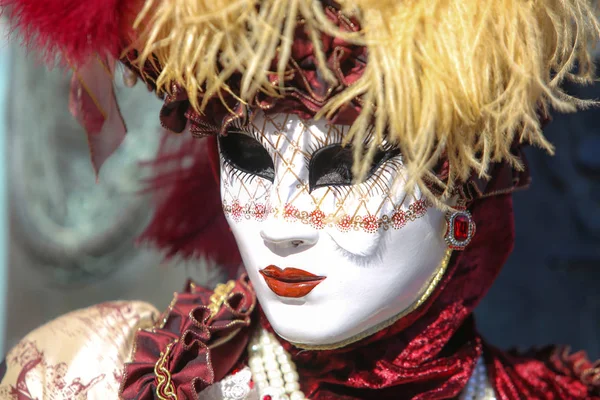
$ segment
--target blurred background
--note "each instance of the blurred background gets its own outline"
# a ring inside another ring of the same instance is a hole
[[[137,165],[140,160],[151,159],[157,149],[160,129],[157,116],[161,103],[140,84],[133,89],[125,88],[120,79],[117,86],[119,101],[129,129],[126,142],[104,166],[97,185],[91,167],[85,134],[67,110],[69,77],[60,71],[48,71],[14,43],[0,42],[0,222],[0,254],[4,257],[0,265],[0,351],[2,355],[30,330],[68,311],[108,300],[133,299],[148,301],[163,310],[188,277],[210,286],[221,278],[195,262],[161,264],[161,254],[150,249],[134,248],[133,241],[147,223],[152,212],[148,199],[137,193],[144,171]],[[600,110],[591,110],[572,115],[557,115],[545,131],[557,148],[556,157],[550,157],[537,149],[527,149],[533,177],[533,187],[515,195],[517,242],[511,258],[488,295],[477,309],[478,326],[489,341],[504,348],[537,346],[551,343],[570,344],[574,350],[586,350],[592,359],[600,357],[600,137]],[[600,98],[600,84],[590,88],[569,88],[572,92],[587,98]]]

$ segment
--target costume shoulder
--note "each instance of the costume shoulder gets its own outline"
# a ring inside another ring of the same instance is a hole
[[[130,356],[135,335],[138,330],[153,325],[159,313],[152,305],[142,302],[123,301],[104,303],[72,312],[62,316],[31,332],[8,353],[6,359],[6,370],[0,384],[0,398],[10,400],[24,399],[51,400],[83,399],[117,399],[124,364]]]

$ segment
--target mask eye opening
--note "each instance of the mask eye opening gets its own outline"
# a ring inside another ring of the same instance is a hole
[[[354,160],[353,149],[351,145],[343,146],[340,144],[331,144],[318,149],[312,153],[309,163],[309,193],[321,187],[342,187],[351,186],[355,184],[352,168]],[[373,176],[384,164],[400,155],[399,149],[392,147],[379,149],[375,154],[371,163],[371,166],[364,180],[365,182],[372,178]]]
[[[273,183],[275,178],[274,164],[270,154],[263,146],[263,145],[250,134],[237,130],[230,130],[226,135],[222,135],[218,137],[220,155],[225,163],[234,169],[248,175],[261,177]]]

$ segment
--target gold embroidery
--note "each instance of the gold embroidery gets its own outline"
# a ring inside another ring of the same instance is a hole
[[[225,284],[219,284],[215,287],[214,292],[210,297],[210,303],[208,306],[211,312],[211,317],[214,317],[219,310],[222,305],[227,299],[227,298],[235,286],[235,281],[231,280]]]
[[[178,400],[173,383],[171,380],[171,375],[169,371],[165,366],[170,351],[173,345],[177,343],[178,339],[168,344],[164,352],[161,352],[159,359],[155,365],[154,372],[156,377],[157,383],[156,393],[159,400]]]

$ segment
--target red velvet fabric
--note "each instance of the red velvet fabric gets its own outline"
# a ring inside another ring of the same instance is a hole
[[[537,350],[533,350],[523,353],[518,353],[514,351],[504,352],[488,344],[484,344],[484,355],[490,377],[495,389],[497,400],[539,399],[555,400],[560,399],[582,399],[596,400],[600,399],[600,363],[592,364],[587,358],[584,352],[570,354],[568,348],[550,346]]]

